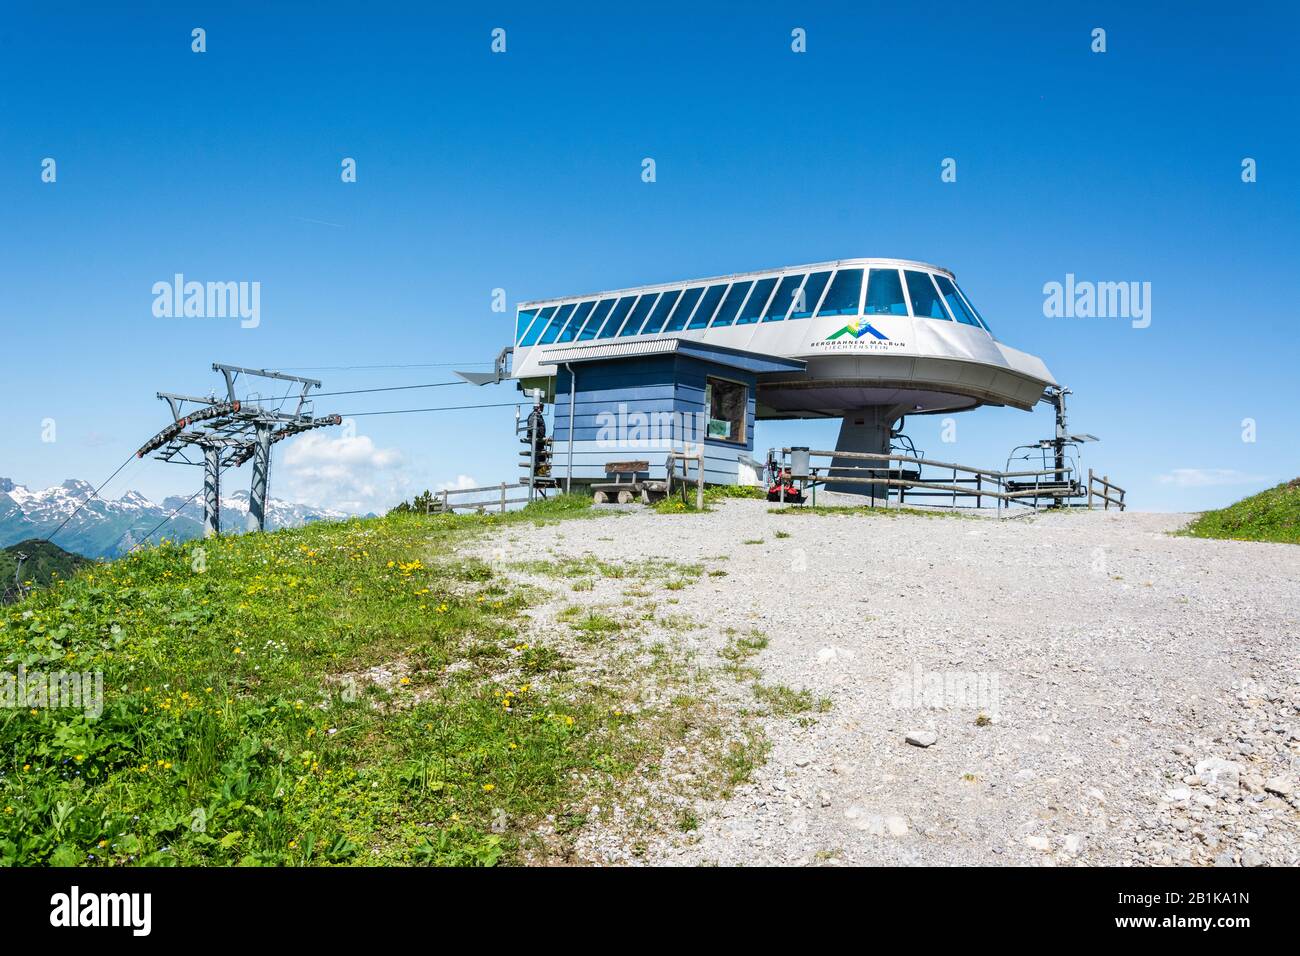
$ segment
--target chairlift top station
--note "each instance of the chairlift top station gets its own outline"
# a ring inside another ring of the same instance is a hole
[[[553,475],[576,483],[602,479],[605,461],[622,453],[644,458],[647,444],[597,434],[609,415],[705,414],[706,474],[709,483],[734,484],[753,449],[754,420],[841,418],[837,451],[888,453],[895,426],[905,415],[947,413],[994,405],[1031,410],[1040,400],[1058,405],[1058,439],[1064,438],[1064,392],[1041,359],[1001,343],[950,270],[923,262],[886,258],[856,258],[524,302],[518,306],[514,344],[502,352],[495,375],[463,375],[478,384],[511,377],[525,390],[537,390],[555,405],[552,445]]]

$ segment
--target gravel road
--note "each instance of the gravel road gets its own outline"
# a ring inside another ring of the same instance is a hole
[[[1126,512],[1063,513],[1013,519],[832,514],[772,514],[765,502],[734,499],[705,514],[659,515],[644,508],[590,520],[519,530],[487,546],[536,557],[597,555],[604,561],[676,560],[727,571],[675,592],[675,613],[690,616],[699,626],[683,639],[711,654],[724,647],[727,631],[766,634],[769,644],[752,660],[765,684],[810,690],[831,707],[809,719],[758,717],[772,746],[767,761],[730,799],[700,804],[697,830],[662,833],[637,855],[639,862],[684,865],[988,864],[1295,865],[1300,862],[1300,546],[1172,537],[1191,516]]]

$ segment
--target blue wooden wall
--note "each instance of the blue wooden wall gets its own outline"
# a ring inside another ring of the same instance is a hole
[[[665,458],[671,447],[681,451],[687,439],[693,446],[698,439],[694,414],[706,411],[703,406],[706,376],[743,383],[749,390],[744,444],[706,438],[705,479],[712,484],[736,484],[739,455],[753,456],[756,374],[739,368],[682,355],[664,355],[575,364],[571,367],[576,381],[573,442],[573,477],[575,481],[605,480],[605,464],[612,461],[649,460],[649,477],[663,478]],[[570,393],[570,373],[561,365],[557,370],[552,438],[552,475],[562,481],[568,473]],[[663,426],[636,432],[636,412]]]

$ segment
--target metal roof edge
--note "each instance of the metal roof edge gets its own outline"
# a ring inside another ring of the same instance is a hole
[[[696,341],[673,337],[575,346],[546,347],[536,363],[540,365],[558,365],[597,361],[608,361],[676,354],[752,370],[757,372],[778,371],[800,371],[807,367],[804,360],[753,352]]]
[[[649,293],[742,280],[847,267],[878,265],[884,267],[917,267],[946,275],[955,281],[955,273],[944,267],[918,260],[882,257],[840,259],[807,264],[800,264],[699,278],[680,280],[636,286],[577,295],[554,296],[542,299],[522,301],[517,304],[516,311],[526,308],[547,306]]]

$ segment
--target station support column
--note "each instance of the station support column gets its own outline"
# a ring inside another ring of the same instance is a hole
[[[844,417],[835,448],[837,452],[873,453],[888,455],[891,449],[891,430],[902,415],[896,406],[874,406],[851,412]],[[879,501],[886,499],[889,485],[863,483],[858,481],[836,483],[835,477],[872,478],[871,472],[846,469],[879,468],[882,475],[890,466],[890,462],[848,458],[832,457],[830,478],[825,487],[828,491],[865,496],[873,496]]]
[[[211,537],[220,534],[220,447],[216,445],[204,445],[204,536]]]
[[[256,427],[256,445],[254,451],[247,531],[265,531],[265,514],[269,490],[269,476],[271,456],[271,440],[273,427],[271,423],[257,422]]]

